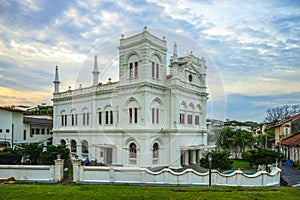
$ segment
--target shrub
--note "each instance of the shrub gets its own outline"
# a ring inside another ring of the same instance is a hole
[[[229,159],[229,158],[231,154],[229,151],[212,151],[212,160],[211,165],[212,169],[217,169],[215,170],[221,171],[230,170],[232,167],[233,161]],[[207,153],[204,158],[201,158],[200,162],[201,166],[205,168],[209,168],[208,153]]]

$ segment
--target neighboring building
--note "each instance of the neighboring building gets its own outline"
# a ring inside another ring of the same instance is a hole
[[[294,162],[298,162],[299,165],[300,163],[300,132],[298,132],[298,133],[287,138],[281,141],[281,144],[283,148],[283,152],[287,159],[292,160]]]
[[[282,150],[280,146],[281,144],[280,142],[284,139],[291,136],[296,134],[296,133],[300,132],[300,114],[298,114],[281,121],[273,126],[275,134],[275,145],[282,153]]]
[[[107,165],[136,166],[144,167],[167,166],[175,168],[198,162],[203,152],[214,148],[207,144],[206,111],[207,94],[206,89],[206,67],[204,58],[200,59],[191,54],[181,57],[177,57],[177,47],[175,43],[172,57],[169,64],[170,74],[166,76],[167,66],[167,43],[165,39],[161,39],[149,33],[145,27],[142,33],[126,38],[120,38],[119,55],[119,82],[98,83],[99,70],[98,72],[97,56],[95,56],[93,75],[93,83],[90,87],[60,92],[59,87],[58,69],[56,68],[53,99],[54,125],[53,135],[55,144],[67,145],[70,149],[73,156],[77,156],[84,160],[87,156],[91,160]]]
[[[207,127],[208,135],[208,144],[213,145],[215,145],[217,141],[220,136],[223,126],[224,128],[225,123],[224,121],[213,119],[207,119],[206,123]]]
[[[290,151],[291,153],[289,146],[290,146],[289,143],[292,139],[286,139],[289,138],[295,138],[291,136],[293,136],[297,135],[300,131],[300,114],[297,114],[279,122],[280,123],[275,124],[273,128],[274,128],[275,134],[275,145],[278,150],[279,151],[283,153],[288,158],[290,158]],[[298,149],[293,147],[292,149]],[[281,142],[286,141],[283,143]]]
[[[0,142],[1,146],[7,146],[11,147],[21,143],[28,143],[41,142],[46,144],[51,142],[52,134],[52,119],[44,119],[39,116],[30,116],[27,112],[20,110],[12,108],[4,107],[0,107]]]

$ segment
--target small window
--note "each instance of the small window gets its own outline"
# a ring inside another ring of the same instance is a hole
[[[134,108],[134,122],[137,123],[137,119],[138,117],[137,114],[138,116],[137,109],[137,108]]]
[[[132,108],[129,108],[129,123],[132,124]]]
[[[61,145],[64,146],[66,146],[66,142],[63,138],[61,141]]]
[[[192,115],[188,115],[188,124],[192,124]]]
[[[138,62],[133,62],[135,63],[129,63],[129,78],[138,77]]]
[[[72,126],[76,125],[75,124],[75,116],[76,115],[72,114]]]
[[[155,121],[155,108],[152,108],[152,122],[154,125]]]
[[[50,132],[50,129],[47,129],[47,133],[49,136]]]
[[[110,124],[113,124],[113,111],[110,111]]]
[[[135,69],[134,67],[135,73],[135,77],[138,77],[138,62],[133,63],[135,64]]]
[[[6,133],[9,133],[9,129],[6,129]]]
[[[86,123],[86,113],[83,113],[83,125],[87,124]]]
[[[102,123],[102,112],[99,112],[98,115],[98,124],[101,125]]]
[[[199,125],[199,116],[197,114],[195,117],[195,124],[198,125]]]
[[[153,124],[156,123],[158,124],[159,122],[159,108],[152,108],[152,122]]]
[[[40,134],[40,129],[37,128],[36,130],[36,134]]]
[[[65,115],[65,124],[63,125],[67,126],[67,115]]]
[[[109,111],[104,112],[106,113],[105,120],[106,124],[109,124]]]
[[[184,124],[185,123],[184,120],[184,114],[180,114],[180,124]]]
[[[156,63],[152,62],[152,78],[156,77],[155,76],[155,64]]]
[[[86,113],[86,117],[87,123],[85,124],[89,125],[89,113]]]
[[[133,63],[128,64],[130,65],[129,68],[129,77],[132,78],[133,78]]]
[[[0,133],[2,133],[2,129],[0,129]]]
[[[26,130],[24,130],[23,133],[23,140],[26,140]]]
[[[82,153],[88,153],[88,143],[85,139],[82,143]]]
[[[158,143],[154,143],[153,146],[153,158],[158,158],[158,153],[159,147]]]
[[[136,159],[136,151],[137,153],[136,148],[136,144],[135,143],[131,143],[129,146],[130,154],[130,158]]]
[[[77,151],[77,144],[75,140],[72,140],[71,143],[71,152],[76,153]]]
[[[45,129],[43,127],[41,130],[41,134],[45,135],[43,134],[45,134]]]
[[[34,128],[31,128],[31,132],[30,137],[33,137],[34,133]]]

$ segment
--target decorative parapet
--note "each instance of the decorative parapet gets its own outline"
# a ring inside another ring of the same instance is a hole
[[[89,183],[124,183],[139,184],[162,185],[208,185],[209,181],[209,172],[204,173],[200,173],[191,169],[187,169],[182,172],[175,172],[170,169],[164,169],[158,172],[153,172],[145,168],[131,167],[112,167],[114,166],[106,167],[82,166],[78,168],[74,165],[73,172],[75,174],[80,174],[79,178],[76,182]],[[219,186],[276,186],[280,185],[280,174],[281,170],[279,168],[275,168],[269,173],[265,171],[260,171],[250,175],[248,175],[239,170],[237,170],[229,174],[223,174],[213,169],[211,174],[212,185]]]

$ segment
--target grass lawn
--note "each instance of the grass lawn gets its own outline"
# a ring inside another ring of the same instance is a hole
[[[66,186],[55,184],[3,184],[0,187],[0,196],[1,200],[8,199],[28,199],[32,200],[37,199],[57,199],[55,200],[64,199],[143,199],[208,199],[212,200],[219,199],[273,199],[271,200],[279,199],[294,200],[299,199],[300,195],[300,188],[282,187],[203,187],[174,187],[152,186],[115,185],[83,185],[79,184]]]
[[[241,170],[244,169],[252,169],[252,168],[247,161],[241,160],[234,160],[233,165],[233,169],[237,169],[240,168]]]

